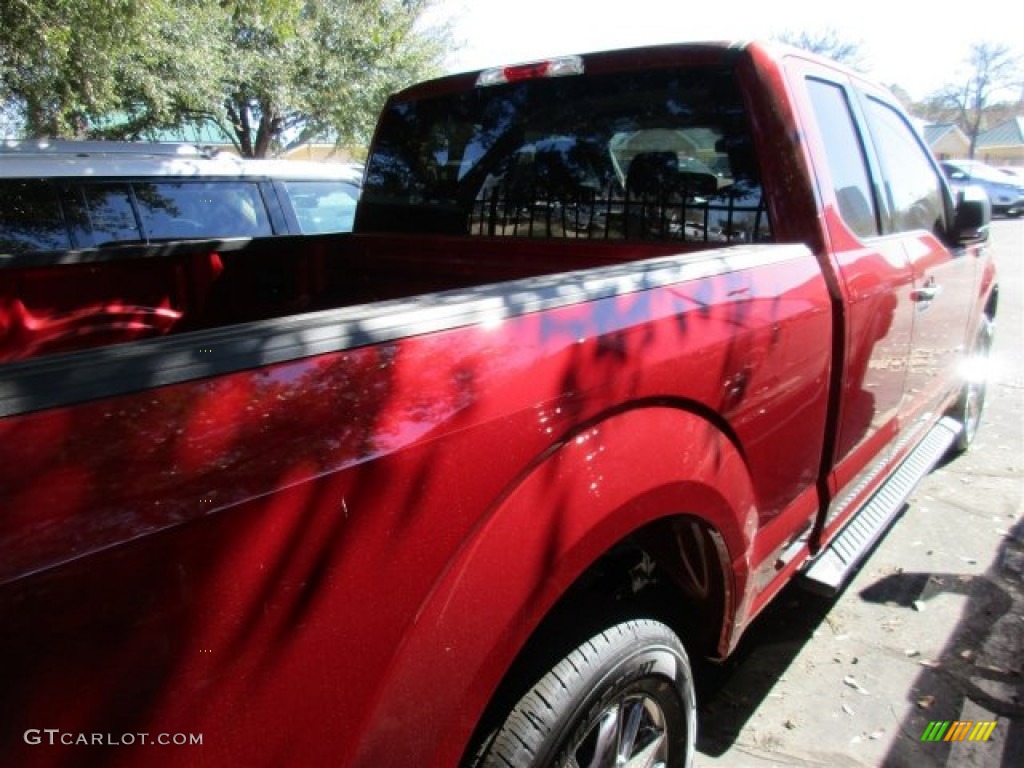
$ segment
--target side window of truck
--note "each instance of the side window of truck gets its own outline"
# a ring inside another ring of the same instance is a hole
[[[270,236],[272,231],[264,202],[256,182],[225,180],[211,181],[165,182],[137,182],[133,184],[143,229],[148,240],[191,238],[222,238]]]
[[[807,79],[808,91],[824,145],[829,171],[841,217],[853,232],[862,238],[879,235],[877,209],[863,148],[845,92],[841,86],[815,79]]]
[[[71,248],[66,224],[62,215],[56,191],[49,183],[39,180],[6,180],[0,183],[0,253],[16,254],[31,251],[61,250]]]
[[[304,234],[309,234],[351,231],[359,195],[359,187],[354,183],[338,180],[290,180],[283,183],[286,194],[294,210],[300,231]]]
[[[905,232],[921,229],[941,234],[946,228],[943,186],[936,171],[927,156],[914,130],[896,110],[872,97],[867,97],[864,102],[868,127],[884,173],[884,191],[891,214],[888,220],[883,220],[883,232]]]
[[[98,247],[108,243],[135,242],[142,240],[132,205],[129,184],[121,182],[82,184],[75,192],[75,203],[71,208],[71,215],[76,224],[76,240],[85,247]]]

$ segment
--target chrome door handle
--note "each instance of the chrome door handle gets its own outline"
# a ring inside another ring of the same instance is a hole
[[[942,291],[942,287],[938,284],[933,276],[929,276],[921,287],[911,292],[911,300],[923,304],[933,301]]]

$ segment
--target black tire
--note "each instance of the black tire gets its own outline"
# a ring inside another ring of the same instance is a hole
[[[477,768],[601,768],[608,766],[661,766],[665,768],[690,768],[695,750],[696,720],[695,693],[689,661],[679,638],[664,624],[651,620],[633,620],[613,625],[582,643],[551,667],[513,707],[502,724],[478,753],[473,763]]]
[[[988,316],[982,316],[981,322],[972,352],[966,380],[951,414],[961,425],[961,431],[951,448],[952,454],[957,455],[968,451],[973,444],[979,427],[987,390],[987,373],[984,369],[989,356],[994,334],[994,324]]]

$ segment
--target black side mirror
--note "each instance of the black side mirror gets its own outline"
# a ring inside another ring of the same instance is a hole
[[[963,245],[988,241],[991,218],[991,204],[987,194],[983,188],[971,185],[964,188],[958,193],[955,220],[953,230],[953,240],[958,244]]]

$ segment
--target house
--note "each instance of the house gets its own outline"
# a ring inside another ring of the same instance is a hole
[[[329,162],[352,162],[360,160],[364,152],[355,151],[350,148],[340,147],[332,142],[312,140],[290,148],[282,152],[278,157],[282,159],[295,160]]]
[[[975,158],[994,166],[1019,166],[1024,167],[1024,117],[1017,116],[1007,119],[979,135],[976,146]]]
[[[970,149],[970,141],[964,132],[955,123],[939,123],[923,125],[923,137],[934,155],[939,161],[967,157]]]
[[[340,147],[334,142],[314,139],[290,147],[280,152],[271,154],[277,159],[347,163],[358,159],[359,152],[350,148]],[[157,138],[161,141],[183,141],[214,150],[237,154],[237,149],[227,134],[217,127],[205,123],[203,127],[186,126],[173,131],[165,131]]]

